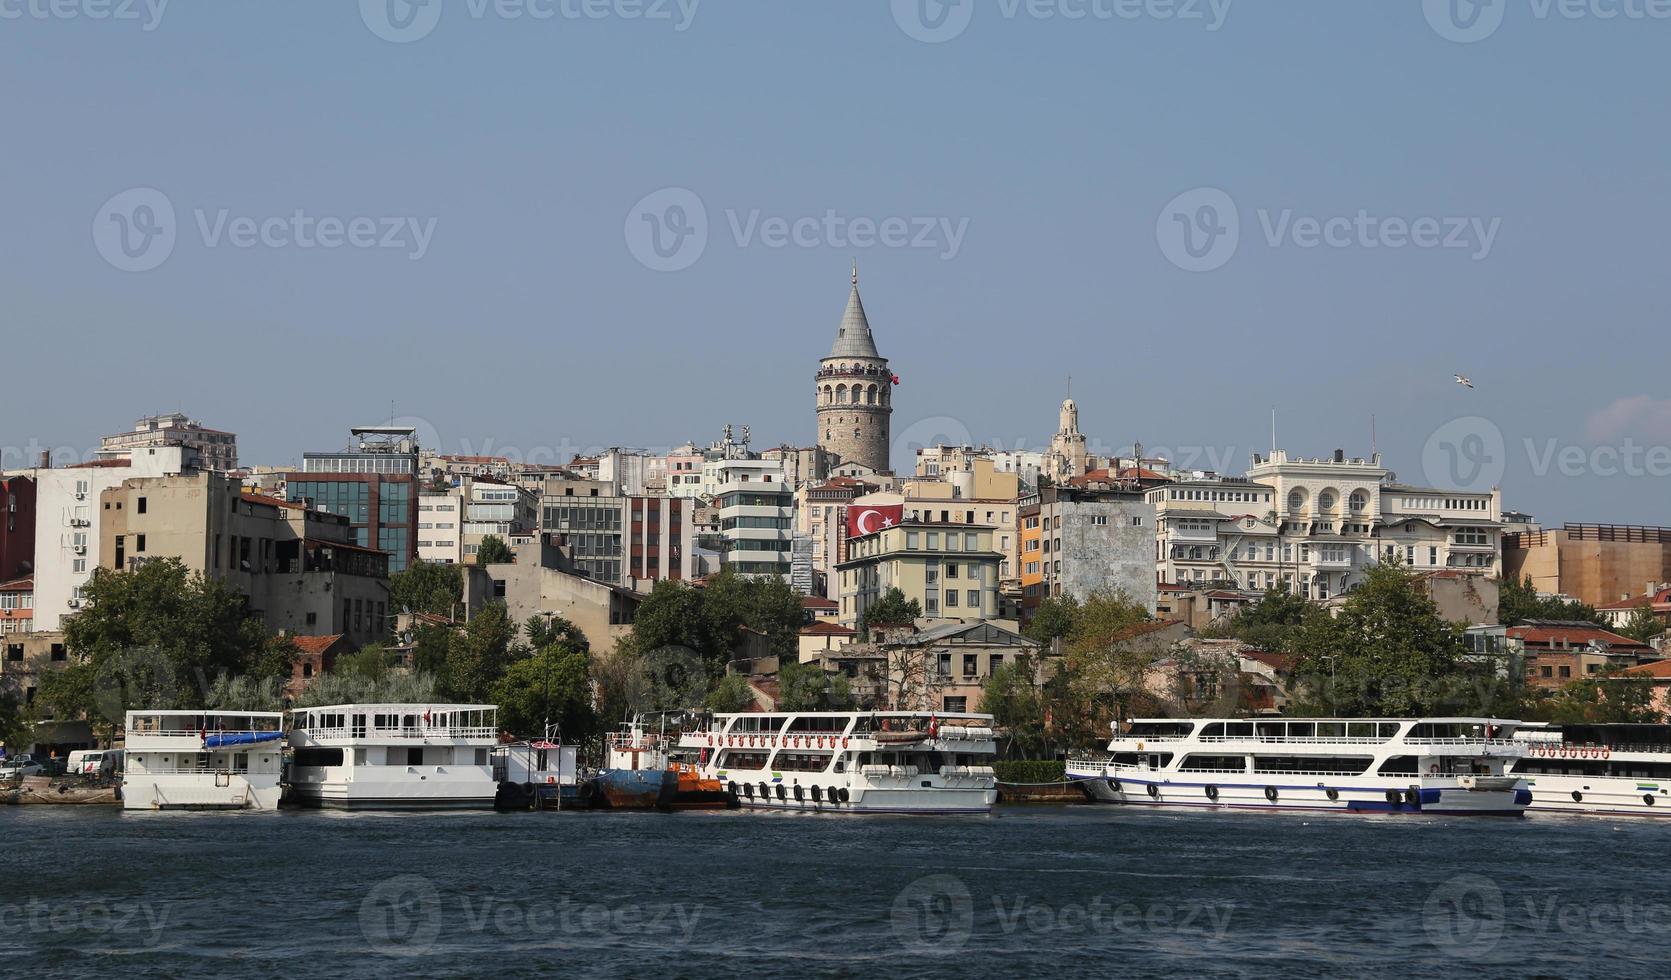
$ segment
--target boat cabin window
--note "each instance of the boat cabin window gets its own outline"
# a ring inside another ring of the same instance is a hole
[[[1287,734],[1289,738],[1314,738],[1317,734],[1317,725],[1313,722],[1289,722]]]
[[[1141,721],[1132,723],[1127,735],[1133,737],[1185,737],[1191,734],[1195,727],[1195,723],[1188,721],[1179,722],[1159,721]]]
[[[1414,756],[1393,756],[1384,762],[1377,771],[1381,774],[1391,774],[1412,775],[1418,772],[1418,759]]]
[[[1317,722],[1315,726],[1316,730],[1316,737],[1323,738],[1338,739],[1346,737],[1346,722]]]
[[[1347,727],[1347,737],[1355,739],[1380,739],[1378,725],[1373,722],[1348,722]]]
[[[1338,775],[1361,775],[1367,770],[1373,760],[1369,757],[1257,755],[1253,759],[1253,771],[1260,773],[1308,773]]]
[[[768,752],[742,752],[731,750],[722,752],[716,762],[716,768],[730,768],[752,770],[764,770],[767,764]]]
[[[1395,722],[1383,722],[1378,724],[1379,730],[1379,734],[1382,739],[1390,739],[1398,737],[1400,725]]]
[[[1257,736],[1261,739],[1282,739],[1286,737],[1286,723],[1280,722],[1258,722],[1255,727]]]
[[[311,747],[296,749],[294,757],[294,765],[301,767],[335,767],[343,765],[344,759],[343,749],[337,748],[324,748]]]
[[[1189,772],[1246,772],[1246,757],[1239,755],[1214,755],[1192,754],[1180,763],[1179,770]]]

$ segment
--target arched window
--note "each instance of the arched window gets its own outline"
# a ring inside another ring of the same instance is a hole
[[[875,384],[871,384],[867,391],[867,404],[871,404],[873,405],[877,403],[877,387]]]
[[[847,388],[845,384],[836,386],[836,404],[847,404]]]
[[[823,399],[824,403],[828,404],[833,402],[833,390],[831,386],[825,385],[823,389]]]

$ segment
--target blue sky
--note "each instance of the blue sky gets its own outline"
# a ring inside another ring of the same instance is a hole
[[[246,461],[283,463],[344,442],[349,425],[399,415],[438,434],[446,448],[540,456],[612,444],[660,447],[715,438],[725,423],[752,424],[757,443],[812,442],[811,373],[834,336],[855,257],[873,329],[903,382],[896,394],[896,465],[915,439],[960,436],[1008,447],[1048,440],[1069,371],[1085,430],[1109,451],[1143,443],[1234,472],[1269,445],[1272,407],[1290,453],[1367,452],[1372,419],[1387,462],[1408,482],[1502,480],[1506,503],[1550,520],[1667,523],[1671,396],[1661,353],[1671,199],[1664,63],[1671,20],[1606,15],[1617,0],[1561,10],[1537,0],[1494,0],[1490,36],[1464,43],[1420,2],[1239,0],[1182,20],[1171,3],[981,0],[956,36],[925,43],[940,13],[961,24],[959,5],[707,0],[666,20],[628,17],[637,0],[445,1],[424,36],[391,42],[380,4],[170,1],[157,19],[91,19],[101,0],[61,0],[72,20],[38,0],[6,0],[0,25],[6,219],[0,225],[5,447],[86,446],[142,413],[180,408],[239,435]],[[155,268],[127,272],[105,256],[137,189],[154,189],[174,212],[172,245]],[[647,222],[694,198],[707,218],[706,242],[660,271],[641,259]],[[1195,272],[1171,235],[1196,219],[1224,221],[1227,199],[1240,235]],[[372,218],[357,244],[302,248],[303,227]],[[894,243],[845,236],[854,220],[910,230]],[[235,229],[280,217],[267,238]]]

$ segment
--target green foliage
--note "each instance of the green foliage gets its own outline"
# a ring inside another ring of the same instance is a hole
[[[1529,576],[1520,581],[1505,577],[1500,586],[1498,622],[1503,625],[1513,625],[1530,619],[1581,621],[1607,625],[1594,607],[1576,600],[1563,600],[1550,597],[1539,597]]]
[[[278,678],[259,679],[247,676],[235,677],[222,676],[214,681],[206,694],[204,707],[215,710],[228,711],[281,711],[285,706],[284,683]]]
[[[1035,610],[1023,632],[1027,637],[1040,643],[1041,647],[1048,648],[1053,640],[1067,637],[1072,634],[1077,625],[1081,609],[1076,597],[1070,595],[1063,597],[1054,596],[1045,598]]]
[[[646,651],[662,648],[678,648],[693,651],[714,665],[728,663],[741,642],[743,626],[766,634],[771,654],[792,658],[797,652],[799,632],[804,617],[800,597],[781,579],[740,576],[726,569],[698,588],[669,580],[658,581],[635,614],[634,637],[637,648]]]
[[[463,569],[458,565],[424,562],[414,562],[390,578],[391,601],[394,608],[402,612],[423,613],[452,618],[463,598]]]
[[[332,667],[331,672],[338,675],[357,676],[373,682],[381,681],[395,666],[395,655],[380,644],[371,644],[353,653],[338,656]]]
[[[710,711],[720,713],[736,713],[746,711],[756,704],[756,698],[747,678],[739,674],[725,674],[708,694],[703,705]]]
[[[1148,697],[1144,684],[1155,655],[1131,643],[1133,628],[1149,621],[1148,609],[1121,591],[1100,590],[1092,594],[1079,611],[1073,632],[1067,638],[1064,663],[1047,689],[1052,717],[1061,733],[1078,742],[1093,741],[1107,730],[1107,723],[1121,714],[1132,714],[1135,706]]]
[[[1441,619],[1433,602],[1416,585],[1413,573],[1392,564],[1371,565],[1362,585],[1348,596],[1336,616],[1310,616],[1296,638],[1301,659],[1297,671],[1306,682],[1292,714],[1385,717],[1438,714],[1490,707],[1496,685],[1490,666],[1466,661],[1460,628]]]
[[[4,745],[9,753],[16,753],[32,741],[32,724],[29,710],[15,675],[0,674],[0,744]]]
[[[463,630],[453,632],[437,681],[442,696],[460,703],[486,703],[493,687],[515,661],[527,653],[522,647],[512,647],[519,633],[503,602],[491,602],[479,609]]]
[[[1024,655],[1019,658],[1005,663],[993,671],[983,690],[978,710],[993,716],[995,724],[1005,739],[1004,753],[1009,755],[1024,754],[1041,751],[1046,743],[1045,727],[1046,709],[1043,694],[1037,683],[1037,666],[1031,656]]]
[[[1059,783],[1065,780],[1065,762],[1061,760],[998,760],[992,764],[999,782],[1015,785],[1036,785]]]
[[[479,546],[476,555],[476,564],[480,566],[515,563],[515,554],[504,540],[494,535],[489,535],[484,537]]]
[[[860,620],[860,632],[868,638],[869,628],[878,625],[909,625],[922,616],[921,602],[915,599],[907,600],[902,590],[896,587],[891,587],[865,608]]]
[[[1575,724],[1660,723],[1665,719],[1653,706],[1653,681],[1649,678],[1623,675],[1620,668],[1614,668],[1597,676],[1585,678],[1567,685],[1534,705],[1526,714],[1558,723]]]
[[[622,639],[612,653],[595,661],[592,672],[597,685],[598,714],[606,724],[629,719],[636,714],[680,710],[703,703],[719,670],[694,651],[679,646],[664,646],[644,651],[631,639]]]
[[[1633,609],[1631,616],[1625,625],[1618,630],[1619,633],[1645,643],[1665,631],[1665,627],[1654,614],[1650,600],[1644,597],[1644,601]]]
[[[414,634],[412,659],[413,669],[419,672],[439,676],[446,662],[447,654],[456,630],[451,628],[432,625],[426,625],[416,629]]]
[[[555,614],[547,616],[535,615],[529,617],[522,627],[531,649],[540,650],[556,645],[588,654],[591,648],[589,640],[580,628],[564,617]]]
[[[849,682],[843,674],[829,675],[817,664],[802,664],[792,661],[781,661],[777,676],[779,688],[777,711],[830,711],[849,710],[855,705]]]
[[[414,703],[432,701],[437,697],[437,685],[433,676],[425,673],[401,671],[393,671],[376,681],[357,674],[327,674],[316,677],[297,699],[295,707],[309,707],[353,703]]]
[[[1266,592],[1259,601],[1243,608],[1232,618],[1223,631],[1229,637],[1237,639],[1256,649],[1275,652],[1288,652],[1294,649],[1303,628],[1310,619],[1328,614],[1298,595],[1275,589]]]
[[[188,571],[178,559],[162,559],[126,571],[96,570],[85,591],[83,611],[65,622],[66,645],[76,661],[67,668],[45,673],[38,696],[66,716],[86,715],[105,727],[120,724],[125,711],[138,708],[191,708],[203,706],[212,684],[219,678],[249,677],[261,685],[289,676],[296,652],[290,641],[270,635],[259,619],[248,614],[246,599],[219,580]]]
[[[587,653],[555,643],[546,647],[533,656],[511,665],[490,690],[490,702],[499,705],[499,723],[502,728],[524,738],[543,735],[547,723],[558,725],[565,741],[582,741],[597,734],[598,722],[592,707],[592,684]]]

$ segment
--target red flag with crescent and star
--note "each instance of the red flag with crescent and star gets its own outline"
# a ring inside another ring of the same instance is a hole
[[[847,507],[848,538],[857,537],[876,533],[886,528],[898,525],[903,518],[903,504],[883,505],[866,505],[852,504]]]

